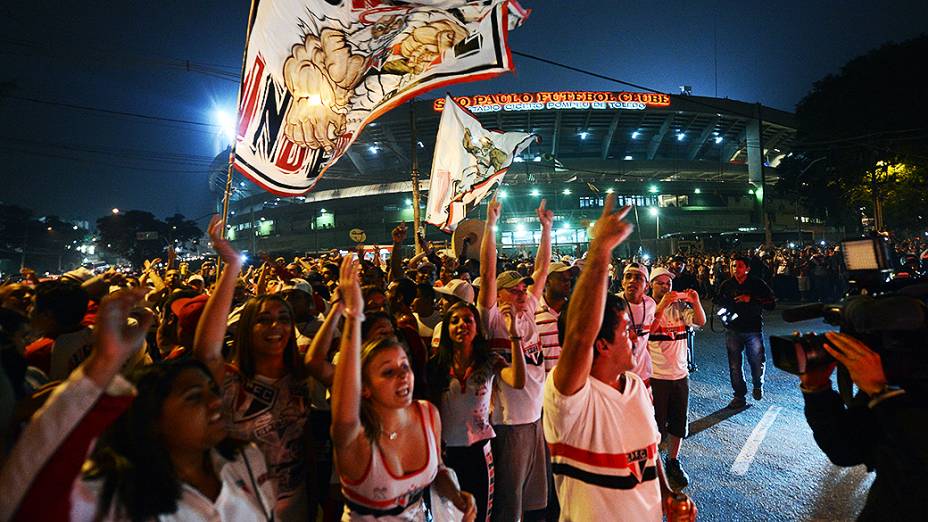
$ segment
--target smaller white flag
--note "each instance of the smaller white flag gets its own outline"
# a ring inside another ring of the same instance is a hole
[[[446,96],[437,136],[432,166],[426,218],[427,222],[449,233],[466,217],[467,212],[478,204],[503,177],[515,157],[537,138],[534,134],[519,132],[504,132],[485,129],[473,115],[450,97]]]

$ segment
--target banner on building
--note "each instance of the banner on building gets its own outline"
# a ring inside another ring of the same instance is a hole
[[[246,176],[274,194],[289,196],[304,194],[313,188],[324,172],[342,156],[368,123],[406,100],[442,85],[488,78],[514,69],[507,42],[508,30],[518,25],[529,14],[514,0],[457,1],[449,0],[398,2],[370,0],[255,0],[239,100],[234,167]]]
[[[503,177],[515,157],[533,141],[538,140],[535,135],[522,132],[504,132],[485,129],[474,115],[447,96],[440,121],[432,163],[426,221],[449,233],[466,215],[469,210],[476,206]]]

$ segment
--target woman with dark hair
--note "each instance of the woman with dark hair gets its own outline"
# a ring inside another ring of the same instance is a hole
[[[271,483],[264,478],[267,472],[263,456],[255,446],[231,443],[222,421],[220,393],[207,368],[197,360],[185,359],[145,367],[134,374],[134,386],[118,375],[121,367],[132,356],[152,319],[147,315],[135,326],[126,325],[130,309],[144,295],[144,291],[121,291],[102,300],[97,318],[94,349],[90,356],[62,383],[28,427],[0,473],[0,488],[5,492],[0,501],[0,520],[272,520],[276,494]],[[106,429],[93,451],[89,475],[78,479],[88,447]]]
[[[344,302],[345,323],[332,388],[332,436],[337,464],[346,504],[343,521],[423,521],[430,520],[423,497],[430,487],[464,513],[464,521],[473,521],[476,513],[473,496],[460,490],[442,463],[440,445],[441,421],[434,407],[427,402],[412,400],[414,380],[406,350],[394,337],[378,337],[361,347],[361,324],[364,319],[364,302],[360,288],[358,263],[349,256],[344,259],[340,270],[339,293]]]
[[[194,344],[194,356],[208,367],[215,381],[221,385],[223,409],[230,435],[238,439],[256,443],[268,462],[269,476],[277,492],[277,516],[282,520],[308,520],[306,489],[306,424],[309,412],[308,374],[297,350],[293,311],[280,294],[260,295],[247,302],[239,318],[230,364],[224,358],[222,352],[228,317],[242,260],[238,252],[220,234],[223,224],[215,217],[209,227],[210,237],[225,266],[217,285],[206,304],[198,324]]]
[[[442,330],[438,350],[429,362],[428,370],[432,402],[438,406],[443,424],[447,427],[442,436],[447,464],[457,472],[462,488],[475,494],[477,509],[477,521],[488,521],[492,508],[493,460],[489,441],[496,436],[489,419],[493,380],[498,377],[514,389],[522,389],[525,384],[525,360],[521,344],[522,333],[518,331],[518,322],[514,320],[511,307],[504,305],[500,310],[506,322],[510,338],[512,366],[507,365],[500,355],[494,355],[480,330],[479,312],[473,304],[460,301],[451,306],[444,316],[443,323],[448,326]]]

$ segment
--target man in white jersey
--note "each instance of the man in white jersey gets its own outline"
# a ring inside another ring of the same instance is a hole
[[[495,230],[500,214],[501,204],[495,198],[489,202],[480,255],[480,276],[482,284],[477,300],[483,328],[492,350],[505,357],[511,355],[511,340],[499,307],[506,306],[513,308],[522,336],[521,341],[526,364],[526,381],[523,389],[515,389],[499,381],[494,392],[492,422],[497,436],[492,443],[496,477],[492,520],[502,521],[543,520],[547,501],[544,442],[541,414],[543,387],[545,377],[544,360],[534,316],[547,278],[551,254],[551,232],[553,213],[545,208],[546,203],[543,199],[536,213],[543,228],[532,276],[527,278],[515,271],[507,271],[497,275],[497,256]]]
[[[652,372],[652,363],[648,347],[648,340],[656,306],[655,300],[645,294],[648,289],[648,270],[646,266],[637,262],[631,262],[624,268],[622,282],[622,291],[618,296],[627,303],[626,311],[629,319],[629,336],[633,344],[634,363],[632,372],[641,377],[646,386],[650,386],[650,380]]]
[[[655,268],[650,275],[653,300],[658,302],[650,332],[648,347],[651,354],[653,371],[651,382],[656,421],[663,441],[665,438],[668,452],[666,467],[668,480],[675,490],[689,485],[689,479],[678,459],[682,439],[686,437],[688,424],[688,398],[689,394],[687,356],[687,338],[691,328],[705,326],[706,316],[696,291],[691,288],[681,292],[672,291],[675,274],[664,268]]]
[[[657,448],[659,438],[649,394],[642,379],[631,371],[634,361],[625,302],[607,291],[608,268],[612,250],[630,234],[633,227],[621,219],[628,213],[628,206],[614,214],[615,195],[608,195],[602,215],[594,226],[588,256],[566,311],[560,318],[563,334],[561,358],[546,380],[544,392],[544,430],[550,449],[561,508],[560,521],[614,520],[619,521],[661,521],[663,506],[671,506],[673,502],[685,502],[691,506],[691,519],[695,519],[695,507],[684,495],[675,500],[666,484]]]

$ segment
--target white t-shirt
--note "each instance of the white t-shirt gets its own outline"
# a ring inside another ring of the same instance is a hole
[[[527,296],[527,309],[516,316],[519,331],[523,332],[522,344],[526,365],[526,381],[523,389],[514,389],[499,379],[494,389],[492,423],[496,425],[517,425],[535,422],[541,417],[544,381],[545,377],[544,360],[538,333],[534,318],[538,302],[530,292]],[[498,305],[488,310],[478,307],[486,336],[493,351],[502,355],[507,362],[511,362],[511,344],[509,334]]]
[[[223,389],[223,407],[229,435],[237,439],[254,442],[264,455],[268,466],[268,473],[274,484],[277,494],[276,513],[281,520],[305,519],[307,508],[305,481],[305,427],[309,412],[309,397],[306,383],[288,375],[275,380],[257,374],[253,379],[248,379],[232,366],[227,365]]]
[[[652,363],[648,345],[650,327],[654,319],[656,303],[650,296],[644,295],[640,304],[634,304],[626,300],[627,307],[628,323],[630,331],[630,337],[633,341],[634,351],[634,365],[631,371],[646,381],[652,376]],[[624,292],[619,294],[619,297],[624,299]]]
[[[552,468],[558,496],[561,500],[561,521],[587,521],[601,519],[620,521],[662,521],[662,510],[657,468],[659,434],[648,389],[637,375],[626,371],[625,391],[621,392],[591,376],[578,392],[570,396],[562,395],[553,384],[553,376],[548,377],[544,391],[544,432],[551,451]]]
[[[480,441],[495,437],[495,433],[489,422],[492,389],[495,376],[492,361],[474,369],[466,376],[465,382],[460,382],[455,376],[451,376],[448,389],[441,394],[439,410],[442,421],[442,438],[448,447],[466,447]]]
[[[694,310],[690,307],[680,302],[676,302],[665,310],[656,328],[651,331],[648,346],[652,361],[653,378],[665,380],[676,380],[686,378],[689,374],[687,364],[687,344],[686,337],[687,327],[693,324]]]
[[[91,328],[85,327],[77,331],[61,335],[56,338],[51,351],[49,379],[54,380],[65,380],[76,367],[88,357],[92,350],[93,344],[93,332]]]

